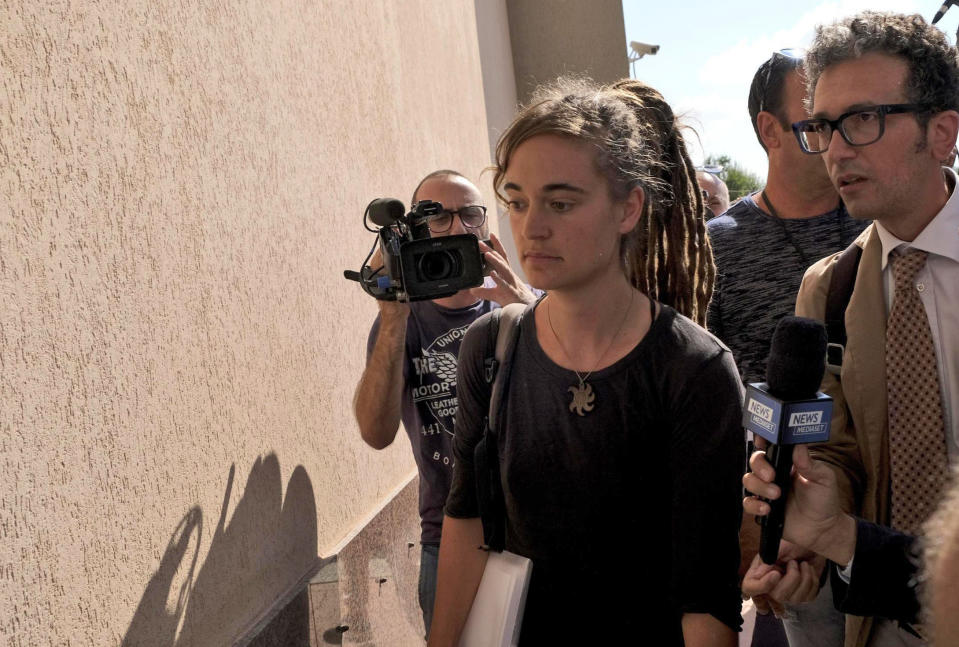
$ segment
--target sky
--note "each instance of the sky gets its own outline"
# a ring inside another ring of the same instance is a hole
[[[830,22],[865,9],[918,13],[930,21],[943,0],[800,0],[791,2],[746,0],[663,2],[659,0],[623,0],[626,40],[660,45],[657,55],[648,55],[636,62],[633,76],[658,89],[672,106],[699,135],[686,136],[694,163],[701,164],[704,156],[725,154],[763,179],[766,173],[766,157],[753,132],[746,105],[749,87],[756,70],[774,51],[790,47],[809,47],[815,25]],[[938,24],[954,43],[959,17],[959,7],[952,7]]]

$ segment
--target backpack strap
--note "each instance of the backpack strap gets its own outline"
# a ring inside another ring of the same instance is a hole
[[[506,520],[505,501],[500,479],[497,429],[498,419],[509,377],[513,354],[518,336],[522,316],[526,308],[526,304],[516,303],[496,310],[491,314],[488,330],[487,356],[484,361],[485,377],[490,387],[490,398],[483,437],[474,449],[474,461],[477,495],[484,531],[484,541],[489,550],[502,551],[505,546],[505,530]]]
[[[494,358],[498,365],[492,383],[489,413],[488,427],[496,433],[499,412],[504,391],[508,382],[509,372],[511,368],[512,358],[519,332],[519,323],[527,306],[523,303],[514,303],[501,308],[501,319],[496,340]]]
[[[854,290],[856,277],[862,254],[862,248],[853,242],[839,256],[830,279],[825,308],[825,324],[827,335],[826,369],[838,377],[841,372],[844,351],[847,340],[845,324],[845,314],[849,301]]]

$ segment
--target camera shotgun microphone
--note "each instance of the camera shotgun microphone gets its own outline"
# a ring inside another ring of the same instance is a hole
[[[827,339],[823,323],[807,318],[788,316],[780,320],[773,334],[767,366],[766,383],[749,383],[746,392],[743,419],[745,428],[771,442],[765,453],[776,474],[775,481],[781,492],[779,499],[770,502],[770,513],[761,518],[760,555],[766,564],[776,564],[785,518],[785,506],[790,487],[793,449],[796,444],[828,441],[832,409],[832,398],[818,391],[824,373]]]
[[[945,0],[941,6],[932,19],[931,24],[934,25],[939,22],[939,21],[953,4],[955,4],[956,0]]]
[[[374,200],[369,204],[368,208],[370,220],[375,224],[381,227],[387,227],[402,219],[405,215],[406,211],[404,205],[400,200],[391,198],[379,198]]]

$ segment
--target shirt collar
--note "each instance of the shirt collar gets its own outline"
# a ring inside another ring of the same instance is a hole
[[[923,250],[929,253],[947,257],[959,263],[959,191],[955,191],[957,184],[957,175],[951,168],[943,167],[943,173],[951,191],[951,195],[944,206],[916,238],[911,242],[902,241],[892,234],[877,221],[875,223],[882,247],[881,268],[885,270],[890,252],[901,246]]]

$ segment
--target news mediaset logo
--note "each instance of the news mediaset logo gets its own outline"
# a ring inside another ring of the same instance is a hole
[[[772,422],[773,420],[774,410],[755,399],[751,398],[748,405],[748,411],[754,415],[768,422]]]
[[[791,414],[788,421],[788,425],[790,433],[796,435],[819,433],[824,431],[824,425],[822,421],[823,411],[806,411],[804,412],[795,412]]]
[[[782,444],[821,442],[828,441],[832,407],[832,399],[820,392],[811,397],[794,400],[782,399],[767,392],[765,383],[748,384],[742,415],[743,426],[747,431],[760,436],[773,443]]]
[[[746,408],[752,424],[764,430],[769,433],[775,433],[778,423],[774,421],[775,415],[775,410],[771,407],[754,398],[750,398]]]
[[[789,421],[789,426],[791,427],[815,424],[821,424],[822,412],[820,411],[812,411],[808,412],[796,412],[791,415]]]

